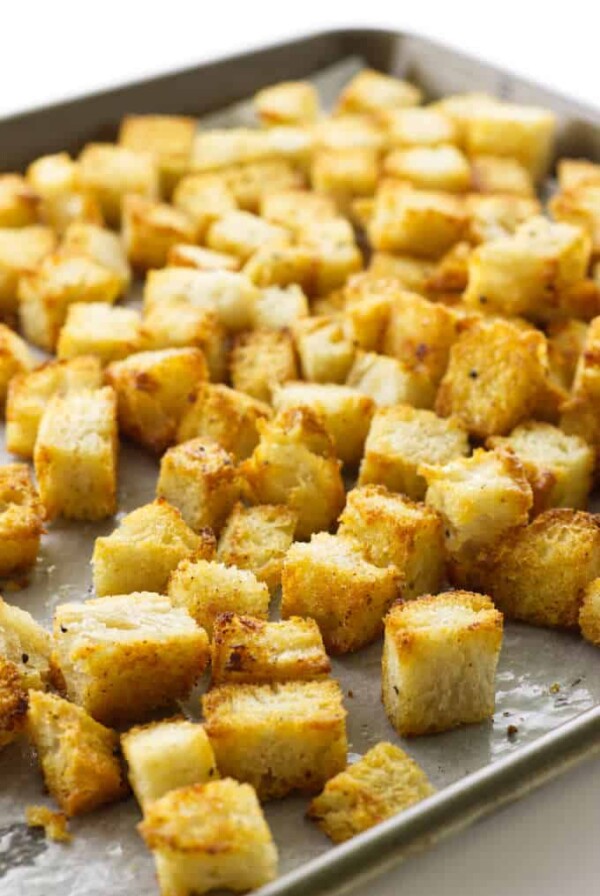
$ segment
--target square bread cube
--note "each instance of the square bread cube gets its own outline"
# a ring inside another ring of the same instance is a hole
[[[196,234],[193,221],[182,211],[170,205],[130,193],[124,197],[122,204],[122,239],[130,263],[137,271],[145,271],[151,268],[163,268],[166,264],[169,250],[179,242],[193,242]]]
[[[385,134],[376,119],[363,114],[358,113],[332,117],[324,116],[312,128],[313,141],[313,156],[321,150],[343,152],[347,150],[366,149],[379,154],[385,149],[386,139]]]
[[[600,395],[600,316],[594,318],[586,329],[583,344],[576,361],[572,385],[575,395],[587,395],[595,398]],[[576,342],[570,351],[574,351],[578,348]]]
[[[32,482],[28,466],[19,462],[0,466],[0,577],[7,577],[28,570],[36,561],[39,549],[41,535],[44,531],[43,523],[44,511],[36,490]]]
[[[260,291],[245,274],[231,271],[201,271],[188,268],[174,268],[150,271],[146,279],[144,290],[144,308],[149,311],[156,305],[160,305],[177,300],[185,300],[197,307],[216,312],[221,324],[230,330],[237,331],[252,327],[254,308]]]
[[[136,152],[151,153],[158,168],[162,196],[169,198],[180,179],[189,169],[192,146],[197,128],[197,121],[191,117],[164,115],[127,115],[121,121],[118,140],[119,145]]]
[[[9,327],[0,322],[0,407],[4,406],[7,395],[9,383],[13,376],[30,370],[34,365],[34,359],[27,344]]]
[[[227,683],[238,684],[258,684],[288,681],[320,679],[329,675],[331,668],[319,629],[314,620],[295,617],[280,621],[269,622],[250,616],[229,612],[218,615],[214,623],[211,660],[212,685]]]
[[[492,437],[486,441],[487,447],[509,449],[520,460],[533,492],[533,514],[554,507],[568,507],[578,509],[586,509],[591,486],[595,459],[593,450],[583,439],[575,435],[568,435],[550,424],[536,421],[528,421],[516,427],[507,437]]]
[[[0,228],[0,317],[10,323],[15,323],[18,309],[18,289],[20,276],[35,271],[45,256],[54,251],[57,243],[56,233],[49,227],[38,225],[22,228]]]
[[[63,235],[71,224],[78,223],[101,226],[104,222],[100,206],[95,197],[80,188],[77,179],[77,165],[66,151],[39,157],[28,166],[26,174],[28,184],[40,198],[39,213],[40,219],[53,228],[58,235]]]
[[[470,453],[467,432],[457,418],[442,419],[431,411],[413,408],[407,405],[379,408],[374,414],[365,445],[365,450],[359,473],[359,486],[373,483],[385,485],[391,491],[404,493],[414,500],[423,500],[426,490],[426,481],[418,471],[420,464],[445,464]]]
[[[101,806],[124,798],[129,791],[119,755],[119,737],[117,733],[96,721],[82,708],[54,694],[31,691],[29,695],[29,708],[27,716],[27,732],[37,752],[47,789],[63,811],[70,817],[95,810]]]
[[[50,400],[42,417],[34,450],[34,464],[40,497],[47,518],[52,519],[59,515],[72,519],[96,520],[115,514],[117,507],[117,475],[118,437],[115,394],[109,386],[95,390],[80,390],[54,395]]]
[[[411,184],[418,189],[439,191],[451,193],[464,193],[469,189],[471,182],[471,170],[467,159],[457,147],[452,145],[438,145],[436,146],[417,146],[393,149],[385,158],[383,169],[385,175]]]
[[[310,408],[300,407],[281,411],[272,420],[259,423],[260,440],[252,454],[240,468],[246,478],[254,503],[284,505],[298,513],[296,538],[308,538],[313,532],[331,528],[343,506],[345,494],[340,469],[341,463],[336,456],[332,439],[321,419]]]
[[[260,800],[284,797],[292,792],[317,793],[329,778],[345,768],[347,752],[346,723],[341,691],[337,682],[330,680],[296,681],[259,685],[224,684],[212,689],[202,697],[204,725],[214,750],[220,774],[253,784]]]
[[[387,75],[369,68],[363,69],[350,80],[338,98],[336,109],[337,113],[374,113],[388,109],[418,106],[422,99],[421,90],[407,81]]]
[[[109,226],[118,228],[120,224],[122,200],[126,194],[135,194],[154,199],[159,196],[159,177],[156,162],[151,152],[136,150],[110,143],[90,143],[85,146],[78,159],[77,179],[80,187],[94,197],[100,205],[104,219]]]
[[[313,157],[310,174],[312,187],[316,191],[332,197],[341,212],[347,210],[352,199],[363,196],[372,196],[376,189],[379,173],[378,155],[376,149],[358,147],[341,150],[333,149],[319,149]]]
[[[314,411],[323,421],[333,440],[335,452],[342,462],[351,465],[358,465],[362,457],[365,442],[374,410],[374,402],[366,395],[348,386],[325,383],[289,382],[276,389],[273,395],[273,407],[277,411],[298,407],[307,407]]]
[[[172,201],[175,208],[185,214],[193,223],[195,230],[195,241],[203,241],[211,224],[224,215],[237,209],[237,202],[224,177],[220,174],[193,174],[185,176],[175,188]]]
[[[471,158],[471,175],[472,187],[475,191],[486,194],[505,194],[528,197],[532,197],[536,194],[533,181],[530,173],[524,165],[515,158],[481,154]]]
[[[182,560],[198,554],[202,556],[212,556],[215,549],[214,536],[208,530],[197,534],[186,524],[178,510],[162,499],[158,499],[153,502],[136,509],[122,518],[117,528],[109,535],[96,538],[92,560],[94,586],[98,596],[133,593],[139,591],[165,592],[170,574]]]
[[[66,319],[59,336],[57,346],[57,358],[64,360],[83,355],[97,357],[105,364],[122,359],[138,351],[141,346],[141,320],[140,313],[132,308],[114,307],[106,303],[76,303],[69,306]]]
[[[81,603],[65,603],[57,606],[54,619],[54,656],[64,678],[67,696],[103,724],[118,725],[143,721],[154,710],[166,707],[176,700],[185,699],[208,664],[209,646],[207,635],[184,610],[173,606],[167,596],[146,592],[134,593],[91,599]]]
[[[169,249],[167,256],[167,267],[188,267],[203,271],[215,271],[222,270],[237,271],[240,267],[240,260],[231,254],[219,252],[189,243],[177,243]]]
[[[249,570],[273,592],[281,584],[281,567],[286,553],[293,541],[299,515],[294,510],[282,505],[260,505],[248,507],[238,502],[229,515],[220,536],[217,548],[217,558],[227,565]]]
[[[197,388],[195,399],[183,415],[177,433],[177,441],[181,442],[200,437],[213,439],[238,460],[242,460],[251,454],[259,440],[259,422],[270,418],[271,410],[269,406],[246,394],[226,386],[203,383]]]
[[[387,181],[382,184],[376,193],[372,219],[367,230],[372,246],[377,250],[412,254],[427,258],[438,258],[464,236],[468,220],[465,209],[459,197],[447,193],[419,190],[402,183]]]
[[[592,251],[596,257],[600,252],[600,182],[586,184],[570,190],[559,192],[550,200],[549,207],[554,218],[559,221],[563,221],[582,228],[587,232],[592,242]]]
[[[7,603],[0,596],[0,655],[17,668],[24,690],[47,688],[51,680],[51,635],[25,610]]]
[[[408,404],[417,408],[431,408],[434,402],[436,389],[428,373],[424,370],[415,369],[405,362],[373,352],[364,352],[358,351],[355,356],[355,360],[347,376],[346,385],[372,398],[377,408],[400,404]]]
[[[395,278],[376,278],[368,270],[351,277],[339,293],[341,309],[344,316],[345,333],[360,349],[380,351],[392,307],[402,292]],[[335,301],[335,292],[330,298]]]
[[[520,226],[527,221],[540,215],[542,206],[537,198],[502,194],[489,195],[476,193],[469,193],[464,200],[465,206],[468,217],[468,223],[466,236],[471,243],[477,245],[513,235]]]
[[[308,190],[294,190],[286,189],[267,193],[263,197],[260,208],[260,215],[270,222],[286,227],[297,236],[315,224],[321,222],[336,219],[338,214],[335,204],[331,198]]]
[[[20,228],[37,223],[39,213],[40,197],[32,188],[21,174],[15,173],[1,173],[0,178],[0,228]]]
[[[312,800],[307,814],[334,843],[341,843],[408,808],[435,792],[423,770],[400,748],[390,743],[380,742],[346,769],[327,782],[321,794]]]
[[[193,173],[200,173],[219,172],[232,166],[273,157],[274,151],[268,139],[268,132],[254,128],[244,127],[229,127],[201,131],[196,134],[192,148],[191,169]]]
[[[83,256],[107,268],[119,278],[121,294],[126,294],[131,284],[131,272],[121,235],[110,230],[92,223],[73,222],[65,230],[60,247],[60,255],[65,256]]]
[[[547,348],[544,335],[536,330],[522,327],[508,320],[498,319],[475,321],[464,330],[450,350],[449,363],[437,394],[435,410],[442,417],[453,415],[461,421],[470,434],[478,438],[506,434],[522,421],[532,416],[544,391],[548,372]]]
[[[561,158],[557,163],[557,168],[558,184],[561,190],[566,190],[575,189],[581,186],[593,183],[596,184],[600,183],[600,165],[587,159],[581,159]]]
[[[128,765],[129,781],[140,806],[145,813],[152,803],[169,792],[179,788],[207,782],[219,778],[213,751],[203,726],[179,716],[135,727],[121,735],[121,746]]]
[[[265,403],[271,403],[273,392],[281,384],[297,378],[298,372],[293,340],[289,333],[275,330],[257,330],[238,335],[236,339],[230,357],[230,372],[233,388]]]
[[[227,359],[226,330],[220,322],[216,312],[195,306],[186,300],[182,299],[163,303],[152,307],[144,313],[142,324],[142,344],[146,350],[155,350],[192,347],[201,349],[205,357],[210,379],[215,382],[225,379],[227,368]]]
[[[229,779],[176,789],[151,805],[138,829],[154,856],[160,889],[163,896],[189,896],[217,889],[245,892],[262,886],[276,877],[278,856],[270,831],[253,788]]]
[[[210,438],[197,438],[182,443],[167,450],[161,459],[159,476],[156,489],[157,497],[164,499],[179,510],[184,520],[196,532],[208,527],[218,534],[241,492],[241,483],[232,455]]]
[[[250,570],[228,566],[210,559],[194,558],[182,560],[169,578],[167,593],[173,605],[183,609],[212,637],[215,620],[220,613],[234,612],[264,619],[268,619],[270,595],[267,586],[258,580]]]
[[[310,248],[301,245],[281,246],[273,246],[267,243],[264,247],[260,248],[250,256],[243,269],[243,273],[258,287],[263,289],[270,286],[278,286],[285,287],[291,284],[296,284],[310,294],[314,289],[315,270],[317,265],[316,253]]]
[[[438,111],[452,119],[457,127],[459,143],[464,143],[467,123],[470,117],[481,110],[485,113],[490,105],[496,105],[500,102],[496,97],[482,91],[474,91],[466,93],[451,94],[444,97],[431,104],[428,108]]]
[[[495,673],[502,643],[503,617],[488,596],[462,591],[453,591],[395,605],[386,618],[382,666],[382,693],[384,706],[389,720],[398,733],[404,737],[442,732],[461,725],[480,722],[493,716],[495,702]],[[445,684],[440,692],[440,680]]]
[[[396,147],[433,146],[455,144],[458,139],[458,129],[454,121],[447,115],[433,108],[415,108],[391,108],[380,113],[379,120],[386,131],[390,145]]]
[[[314,382],[344,383],[354,359],[355,347],[351,339],[345,334],[343,318],[335,315],[325,315],[318,317],[301,318],[294,322],[292,330],[304,378]]]
[[[314,618],[320,629],[327,652],[335,655],[357,650],[375,640],[383,631],[383,619],[390,606],[400,595],[403,584],[402,576],[395,566],[378,567],[366,559],[358,542],[342,536],[322,532],[313,535],[309,543],[294,542],[287,554],[282,569],[282,617],[299,616]]]
[[[300,230],[298,235],[299,243],[311,251],[314,258],[314,267],[311,291],[318,296],[324,296],[344,285],[349,276],[363,269],[364,263],[362,254],[357,244],[352,226],[346,218],[338,217],[313,222]]]
[[[175,441],[180,420],[193,401],[200,386],[208,377],[207,365],[202,351],[195,347],[139,352],[108,366],[105,373],[106,381],[114,388],[117,398],[119,426],[122,433],[147,448],[159,454]]]
[[[465,145],[468,155],[489,154],[516,158],[530,173],[537,182],[546,174],[553,150],[556,128],[556,116],[547,109],[510,103],[496,103],[483,104],[470,110],[465,121]]]
[[[28,693],[23,684],[20,672],[16,664],[0,656],[0,749],[17,739],[25,730],[28,707]]]
[[[239,209],[255,214],[259,214],[263,198],[270,193],[285,190],[295,190],[305,187],[305,177],[294,161],[283,158],[270,158],[262,160],[247,162],[229,167],[219,172],[233,195]],[[300,128],[271,128],[265,139],[285,131],[308,135],[308,133]],[[304,158],[298,161],[304,168]]]
[[[452,310],[439,303],[431,302],[416,293],[400,290],[392,304],[388,321],[383,338],[383,353],[404,362],[414,369],[426,372],[434,385],[438,384],[446,371],[451,349],[458,336],[458,321]]]
[[[262,124],[269,126],[274,125],[296,125],[309,124],[315,121],[319,113],[319,96],[314,86],[309,81],[288,81],[271,85],[260,90],[255,95],[253,101],[254,109]]]
[[[548,325],[547,332],[548,358],[551,378],[556,381],[567,390],[571,389],[580,357],[585,349],[588,327],[583,321],[572,319],[561,321],[555,321]],[[600,338],[600,324],[596,324],[597,331]],[[582,358],[582,366],[585,366],[585,362]],[[600,348],[600,341],[597,346]]]
[[[399,254],[387,252],[375,251],[371,254],[368,271],[371,276],[378,278],[394,278],[404,289],[422,294],[425,294],[429,277],[435,272],[437,265],[434,260],[422,258],[408,254]]]
[[[445,574],[445,556],[442,520],[438,513],[425,505],[388,491],[383,485],[367,485],[348,491],[346,504],[339,521],[338,535],[354,539],[360,543],[362,552],[368,561],[383,568],[394,565],[403,577],[402,595],[404,599],[412,599],[424,594],[437,592],[442,586]]]
[[[206,243],[209,248],[231,254],[239,258],[242,262],[246,262],[257,250],[266,245],[274,247],[284,247],[291,242],[291,233],[283,227],[271,223],[249,212],[241,211],[233,211],[227,213],[218,219],[210,226],[206,235]]]
[[[273,286],[261,289],[255,303],[253,311],[253,326],[257,329],[268,329],[279,330],[291,328],[297,319],[308,317],[309,313],[308,299],[302,289],[296,284],[292,284],[285,287]]]
[[[579,613],[579,624],[582,636],[588,641],[596,646],[600,646],[600,579],[596,578],[585,587]]]

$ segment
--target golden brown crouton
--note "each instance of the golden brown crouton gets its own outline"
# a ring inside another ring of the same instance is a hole
[[[69,306],[67,317],[59,335],[57,346],[57,356],[64,360],[83,355],[96,356],[104,363],[120,360],[141,349],[141,318],[139,312],[131,308],[114,307],[106,303],[97,303],[76,303]]]
[[[376,251],[371,254],[370,262],[367,270],[374,277],[394,278],[403,289],[423,294],[426,290],[427,279],[435,272],[436,261],[407,254],[399,254],[387,252]]]
[[[352,78],[343,90],[338,99],[336,111],[343,114],[358,112],[372,113],[390,109],[418,106],[422,99],[421,90],[407,81],[387,75],[372,69],[363,69]]]
[[[49,633],[40,625],[33,618],[26,610],[10,605],[0,598],[0,655],[17,667],[24,689],[45,689],[50,682],[51,673],[50,668],[51,642]]]
[[[283,559],[293,540],[298,518],[297,512],[285,506],[263,505],[247,507],[238,502],[234,507],[225,524],[218,543],[217,556],[220,561],[228,565],[252,571],[259,581],[266,583],[270,591],[274,591],[280,584]]]
[[[39,828],[43,829],[45,837],[54,842],[62,842],[66,843],[71,842],[72,838],[68,828],[68,821],[65,813],[50,810],[47,806],[39,805],[28,805],[25,812],[26,823],[29,828]]]
[[[10,328],[0,323],[0,408],[5,404],[9,383],[13,376],[30,370],[34,365],[33,357],[26,343]]]
[[[386,157],[384,163],[384,175],[407,182],[420,190],[437,190],[449,193],[465,193],[470,187],[471,171],[468,161],[461,151],[455,145],[438,145],[436,146],[418,146],[394,149]]]
[[[406,362],[372,352],[357,352],[346,381],[347,385],[372,398],[378,407],[383,407],[400,404],[406,404],[419,408],[432,408],[435,397],[435,387],[428,373],[423,369],[415,369]]]
[[[184,299],[166,302],[152,307],[144,315],[142,323],[142,343],[145,350],[192,347],[201,349],[205,357],[211,382],[220,382],[226,377],[227,357],[226,330],[220,322],[216,312],[196,306]]]
[[[0,178],[0,228],[20,228],[30,225],[35,224],[38,219],[40,201],[40,197],[32,188],[21,174],[13,173],[1,173]]]
[[[372,196],[376,189],[379,172],[378,154],[376,150],[368,147],[353,147],[344,149],[319,149],[313,157],[311,169],[311,181],[313,189],[319,193],[331,196],[342,214],[348,210],[353,199],[362,196]]]
[[[232,385],[237,390],[243,392],[260,401],[267,403],[271,402],[273,390],[280,384],[297,378],[298,374],[293,341],[289,333],[273,330],[256,330],[237,336],[230,358],[230,370]]]
[[[35,562],[39,551],[40,537],[44,530],[43,526],[44,512],[37,492],[33,484],[26,464],[15,463],[0,466],[0,577],[5,577],[28,570]]]
[[[457,197],[447,193],[419,190],[403,183],[387,181],[381,184],[376,194],[373,216],[368,228],[371,243],[376,250],[407,253],[428,258],[439,257],[463,237],[467,224],[467,216],[461,200]]]
[[[557,167],[558,183],[561,190],[568,190],[588,184],[596,184],[600,183],[600,165],[589,160],[585,159],[581,159],[561,158],[557,163]]]
[[[330,198],[307,190],[291,190],[287,189],[268,193],[263,198],[260,209],[260,215],[267,220],[286,227],[297,235],[319,221],[325,221],[335,219],[337,215],[335,204]]]
[[[386,136],[376,119],[359,113],[339,116],[321,118],[312,128],[313,144],[313,155],[322,150],[333,151],[342,153],[348,150],[365,149],[380,153],[384,150],[386,143]]]
[[[65,151],[36,158],[28,167],[26,174],[28,184],[40,197],[39,217],[61,236],[71,224],[78,223],[101,226],[104,222],[100,205],[95,198],[78,184],[76,163]]]
[[[475,191],[485,194],[504,194],[530,197],[534,197],[534,186],[531,175],[525,166],[515,158],[481,154],[473,156],[471,160],[471,175],[472,187]]]
[[[471,108],[466,116],[464,124],[464,134],[466,150],[469,155],[490,154],[515,158],[523,164],[535,180],[540,180],[546,173],[552,153],[556,128],[556,116],[547,109],[510,103],[484,103]]]
[[[202,382],[197,389],[194,401],[183,414],[177,432],[177,441],[181,442],[199,437],[213,439],[238,460],[243,460],[251,454],[258,442],[260,422],[270,418],[271,410],[269,406],[244,393],[223,385],[215,385]]]
[[[318,296],[324,296],[344,285],[348,277],[363,268],[363,257],[357,244],[352,226],[343,216],[330,219],[318,220],[300,229],[298,237],[299,243],[310,250],[314,260],[314,267],[311,279],[312,291]]]
[[[521,224],[540,214],[541,210],[540,202],[535,198],[501,194],[488,195],[473,193],[465,197],[465,207],[468,217],[468,224],[466,236],[471,243],[477,245],[513,235]]]
[[[49,227],[37,225],[22,228],[0,228],[0,317],[12,324],[17,316],[18,306],[18,289],[20,277],[35,270],[44,258],[56,248],[57,239],[53,230]]]
[[[213,222],[226,213],[236,210],[237,203],[231,190],[222,176],[214,174],[194,174],[183,177],[175,189],[173,195],[173,204],[176,209],[183,213],[193,222],[195,230],[195,240],[204,240],[207,230]]]
[[[268,158],[230,166],[219,172],[241,210],[258,214],[264,199],[272,192],[295,190],[305,186],[305,178],[294,161],[283,158]],[[272,136],[277,144],[282,134],[293,134],[300,138],[301,145],[305,140],[310,141],[309,131],[297,128],[275,127],[266,137],[267,143]],[[307,159],[299,161],[303,168],[308,160],[308,152]],[[301,155],[305,154],[301,147]]]
[[[151,152],[136,150],[110,143],[91,143],[86,145],[79,157],[77,177],[80,186],[97,200],[108,225],[118,228],[120,221],[122,200],[126,194],[135,194],[153,199],[158,197],[159,189],[158,171],[155,159]]]
[[[235,256],[225,253],[219,252],[189,243],[177,243],[169,249],[167,256],[167,266],[182,267],[188,267],[203,271],[227,270],[234,271],[239,270],[240,262]]]
[[[581,633],[585,639],[596,646],[600,646],[600,579],[596,578],[587,585],[584,590],[578,619]]]
[[[389,142],[392,147],[427,146],[433,146],[456,143],[458,134],[457,126],[452,119],[442,112],[431,108],[420,108],[394,108],[386,110],[380,114],[379,119],[386,130]]]
[[[307,81],[288,81],[274,84],[262,89],[255,94],[253,102],[256,113],[263,124],[267,125],[282,124],[299,125],[312,123],[317,117],[319,110],[319,100],[317,92],[313,85]]]
[[[16,664],[0,655],[0,750],[21,735],[25,728],[28,705],[28,692],[24,686],[21,674]]]
[[[283,246],[272,246],[268,243],[263,247],[258,249],[250,257],[243,267],[243,273],[257,286],[264,289],[270,286],[278,286],[285,287],[294,283],[310,293],[314,292],[315,272],[318,264],[317,255],[311,248],[299,245]]]
[[[121,294],[126,293],[131,283],[131,272],[122,240],[121,235],[98,225],[82,222],[73,222],[66,228],[60,246],[60,255],[65,256],[81,256],[89,259],[109,269],[119,280]]]
[[[266,245],[270,245],[274,247],[284,247],[291,242],[291,234],[284,228],[271,223],[249,212],[241,211],[232,211],[219,218],[209,227],[206,237],[206,243],[209,248],[231,254],[239,258],[242,262],[246,262],[254,252]]]
[[[280,330],[290,328],[297,319],[308,317],[309,313],[309,307],[307,298],[302,289],[295,283],[284,288],[276,286],[261,289],[253,309],[253,326],[257,329],[269,329]]]
[[[587,332],[587,325],[582,321],[574,319],[551,322],[547,329],[548,358],[551,378],[566,390],[570,390],[575,376],[578,361],[585,347]]]
[[[300,318],[293,325],[292,330],[304,378],[310,381],[318,382],[343,383],[353,362],[355,351],[354,343],[344,332],[343,320],[339,316],[332,315],[328,316]]]
[[[445,306],[429,301],[423,297],[409,291],[401,291],[397,296],[392,306],[388,323],[383,340],[383,353],[405,362],[412,368],[425,371],[429,376],[433,384],[437,385],[446,371],[451,348],[458,336],[458,327],[455,315]]]
[[[122,205],[122,237],[129,261],[134,268],[143,272],[151,268],[160,268],[165,266],[170,249],[178,243],[193,241],[195,236],[195,226],[192,220],[182,211],[166,203],[162,203],[140,196],[132,194],[124,197]]]
[[[121,146],[134,151],[150,153],[153,157],[158,168],[162,193],[166,198],[170,197],[176,185],[189,168],[191,151],[197,125],[195,119],[189,117],[165,115],[126,115],[121,122],[118,141]]]

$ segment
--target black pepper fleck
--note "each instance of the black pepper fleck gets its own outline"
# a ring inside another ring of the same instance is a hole
[[[477,379],[478,377],[478,372],[475,370],[473,369],[469,371],[469,377],[472,379]]]
[[[21,659],[24,664],[27,664],[29,660],[29,655],[26,653],[22,653]]]

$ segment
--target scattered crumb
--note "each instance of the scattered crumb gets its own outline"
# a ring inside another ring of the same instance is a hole
[[[505,717],[509,717],[512,713],[510,711],[506,710],[501,714]]]
[[[26,577],[19,578],[14,578],[2,581],[2,587],[3,591],[10,593],[23,590],[25,588],[29,585],[29,579]]]
[[[560,686],[558,683],[554,683],[550,686],[549,690],[551,694],[557,694],[560,690]]]
[[[71,842],[72,836],[68,830],[66,815],[62,812],[54,811],[45,806],[39,805],[29,805],[25,809],[26,822],[29,827],[39,827],[43,828],[46,836],[53,841],[58,842]]]
[[[575,687],[579,685],[582,681],[582,679],[583,678],[579,677],[572,682],[571,687]]]
[[[347,695],[349,698],[353,698],[354,696],[353,690],[349,689],[351,690],[348,690]]]
[[[517,734],[518,734],[518,727],[512,724],[507,727],[507,736],[509,740],[513,740],[515,739]]]

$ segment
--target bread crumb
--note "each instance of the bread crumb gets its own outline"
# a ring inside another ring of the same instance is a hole
[[[43,828],[46,837],[55,842],[71,842],[72,836],[68,829],[67,816],[62,812],[53,811],[46,806],[38,805],[31,805],[26,807],[25,814],[26,822],[29,827],[35,828],[39,827]]]

